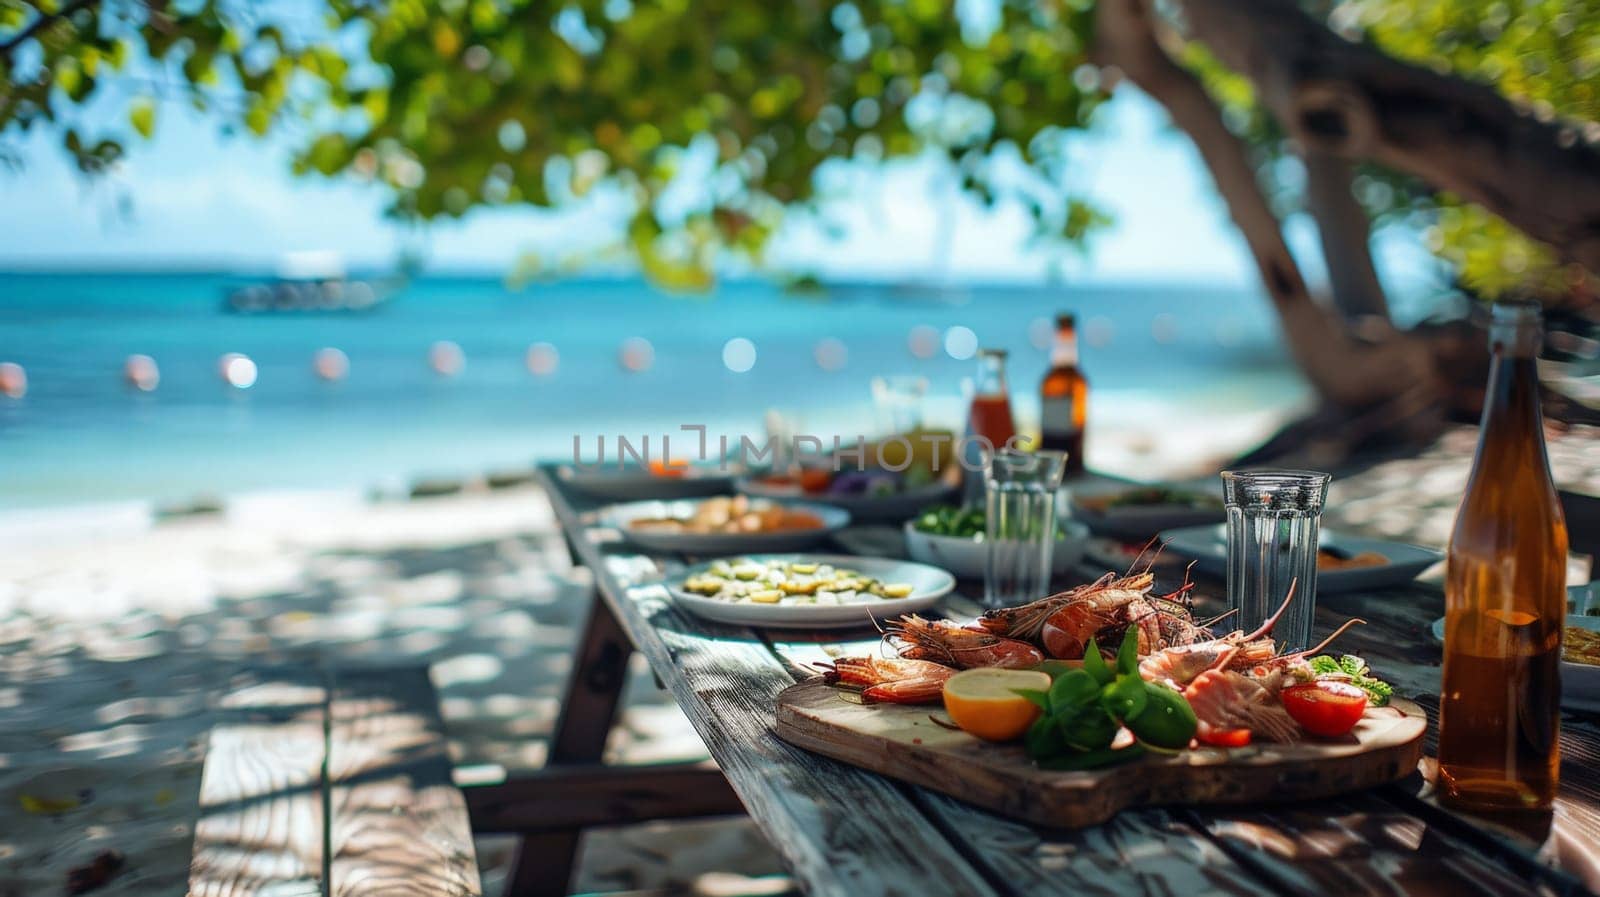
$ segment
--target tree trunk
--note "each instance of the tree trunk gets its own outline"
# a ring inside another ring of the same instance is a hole
[[[1251,79],[1261,101],[1304,147],[1345,157],[1370,159],[1422,178],[1437,189],[1454,192],[1489,209],[1529,236],[1547,243],[1568,259],[1600,274],[1600,148],[1584,140],[1572,124],[1523,110],[1487,86],[1400,62],[1368,44],[1346,41],[1286,0],[1177,0],[1188,34],[1211,50],[1223,64]]]
[[[1154,23],[1142,0],[1100,0],[1096,12],[1095,57],[1104,65],[1114,66],[1159,103],[1194,142],[1251,251],[1294,358],[1322,399],[1346,410],[1384,405],[1386,418],[1403,421],[1431,407],[1438,393],[1426,347],[1392,330],[1378,343],[1355,340],[1338,317],[1315,303],[1283,237],[1281,225],[1262,192],[1242,142],[1225,128],[1219,109],[1195,77],[1174,62],[1157,42]]]
[[[1316,222],[1322,251],[1327,267],[1334,308],[1359,331],[1389,321],[1389,308],[1371,255],[1369,218],[1352,191],[1352,167],[1347,161],[1320,150],[1313,149],[1301,152],[1307,175],[1306,201],[1308,210]]]

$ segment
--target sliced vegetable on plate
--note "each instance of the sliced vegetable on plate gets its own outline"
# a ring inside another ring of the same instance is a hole
[[[719,559],[692,566],[669,582],[676,603],[705,618],[748,625],[836,627],[849,625],[866,626],[875,618],[918,611],[932,606],[954,587],[954,579],[947,572],[925,565],[889,559],[832,555],[787,554],[737,556]]]

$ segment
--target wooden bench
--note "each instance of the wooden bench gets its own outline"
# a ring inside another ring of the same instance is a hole
[[[249,671],[230,683],[206,752],[190,876],[190,897],[219,897],[266,893],[279,897],[354,897],[378,893],[429,897],[465,897],[482,893],[466,803],[453,781],[444,730],[426,668],[336,670],[301,668]]]

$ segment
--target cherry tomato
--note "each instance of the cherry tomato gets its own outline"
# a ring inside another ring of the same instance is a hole
[[[1282,690],[1281,697],[1284,707],[1292,718],[1311,734],[1327,737],[1337,737],[1349,733],[1361,718],[1367,705],[1367,695],[1363,690],[1347,683],[1328,681],[1320,681],[1288,687]]]
[[[680,459],[672,459],[670,460],[653,460],[649,462],[649,470],[654,476],[669,478],[682,478],[689,472],[689,465],[687,461]]]
[[[1198,729],[1196,735],[1197,740],[1204,744],[1217,747],[1247,747],[1251,742],[1252,733],[1248,728],[1220,729],[1205,725],[1201,725]]]

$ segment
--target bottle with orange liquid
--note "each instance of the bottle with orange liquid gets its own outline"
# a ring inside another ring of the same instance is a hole
[[[1542,334],[1538,306],[1525,304],[1495,305],[1490,331],[1492,363],[1475,460],[1452,535],[1447,562],[1445,647],[1441,701],[1439,751],[1441,797],[1445,802],[1482,813],[1550,808],[1558,784],[1559,658],[1565,611],[1566,528],[1547,460],[1535,362]]]
[[[1067,452],[1066,476],[1081,473],[1085,468],[1084,449],[1088,396],[1088,381],[1079,366],[1075,316],[1064,313],[1056,317],[1057,331],[1051,354],[1051,367],[1041,383],[1041,448]]]
[[[1007,351],[998,349],[982,349],[977,353],[978,369],[973,396],[970,404],[963,458],[966,466],[964,496],[969,503],[983,501],[983,445],[974,438],[981,437],[994,449],[1003,448],[1016,434],[1005,370]]]

